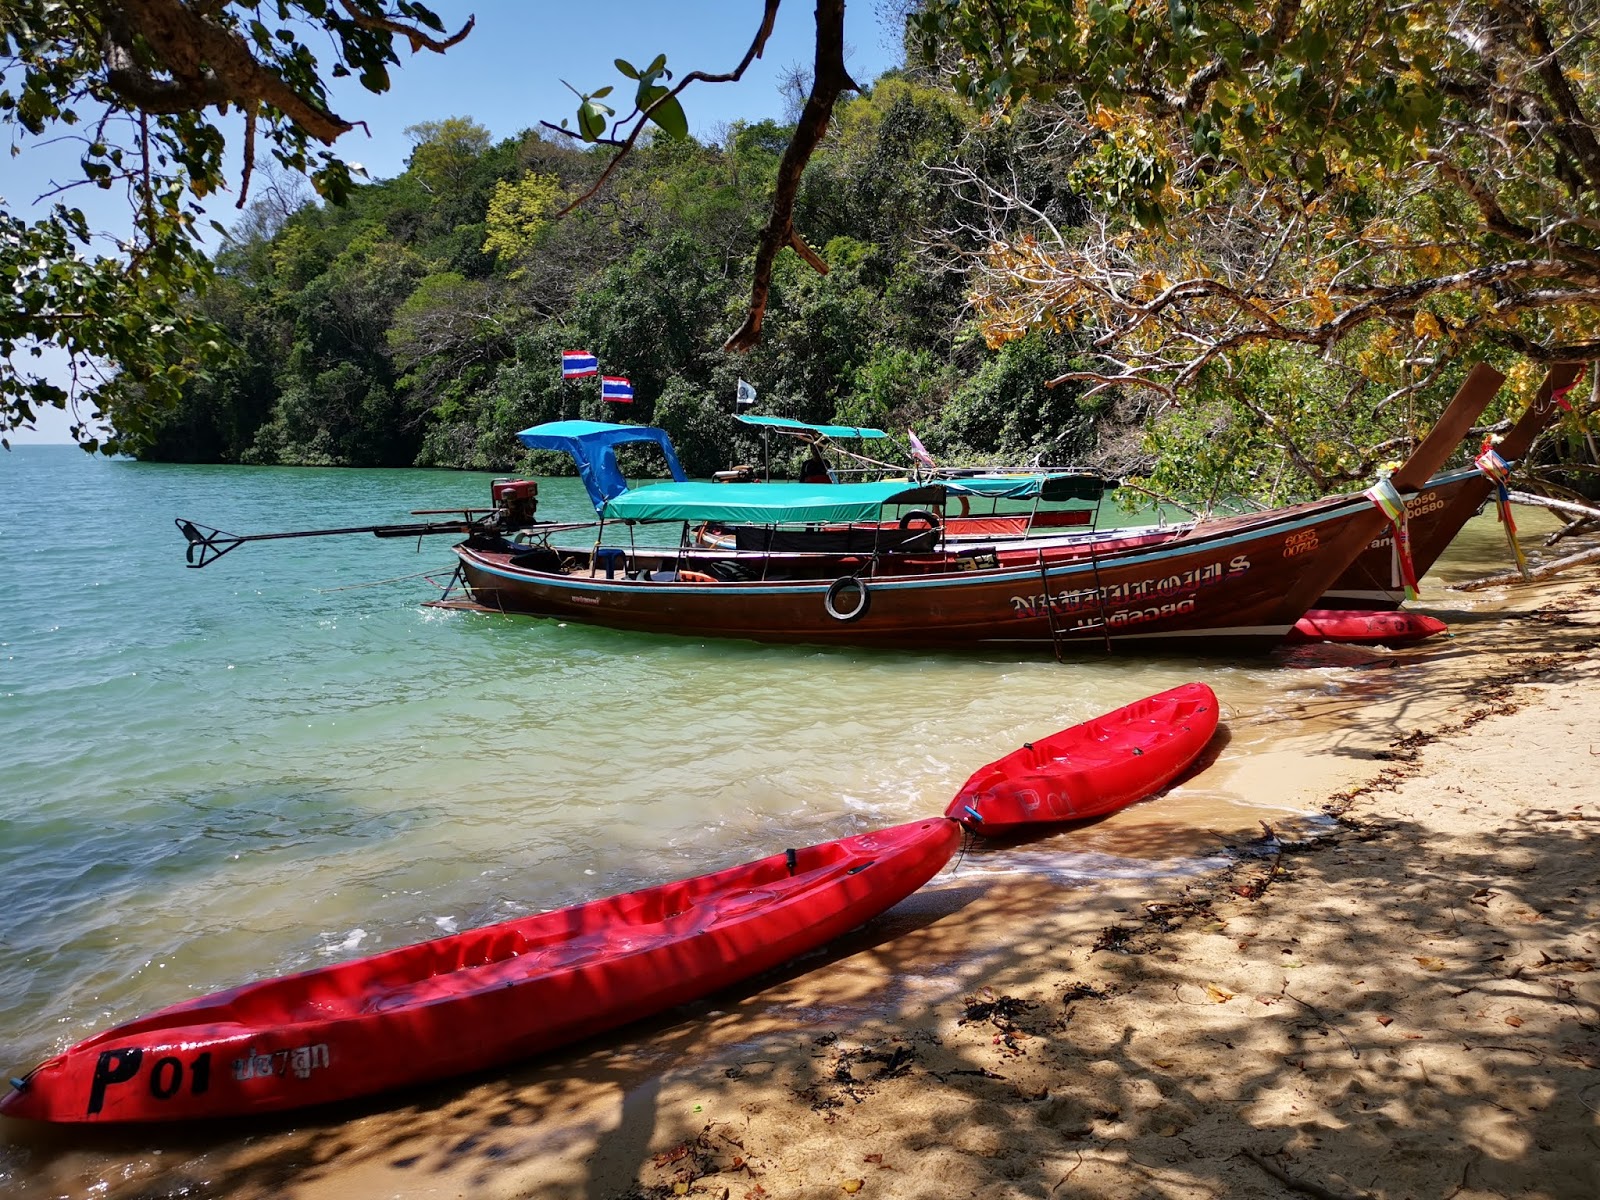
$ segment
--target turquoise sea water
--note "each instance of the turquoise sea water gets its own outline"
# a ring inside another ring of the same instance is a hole
[[[201,571],[186,568],[175,516],[242,533],[406,520],[408,511],[485,504],[490,477],[455,473],[173,466],[93,459],[70,447],[26,447],[0,457],[0,916],[0,1073],[13,1074],[105,1026],[195,994],[939,812],[970,771],[1020,743],[1153,691],[1203,676],[1221,693],[1237,747],[1247,747],[1295,697],[1336,686],[1353,661],[1053,660],[833,650],[663,638],[422,608],[452,573],[449,538],[394,542],[353,536],[247,545]],[[1166,869],[1187,850],[1145,837],[1137,855],[1115,853],[1089,839],[1056,865],[1078,875]],[[541,483],[542,516],[581,518],[590,510],[575,479]],[[27,1171],[0,1128],[0,1183]]]
[[[186,568],[177,515],[240,533],[404,520],[409,510],[484,504],[490,477],[440,472],[190,467],[92,459],[71,447],[23,448],[0,461],[0,499],[7,515],[0,553],[0,870],[9,884],[0,937],[8,986],[0,991],[0,1056],[12,1070],[107,1023],[193,993],[753,856],[938,811],[969,771],[1029,731],[1181,680],[1181,666],[1063,669],[1050,660],[1008,661],[690,641],[425,609],[452,571],[449,537],[397,543],[364,536],[248,544],[200,571]],[[587,505],[576,479],[544,481],[541,513],[582,518]]]

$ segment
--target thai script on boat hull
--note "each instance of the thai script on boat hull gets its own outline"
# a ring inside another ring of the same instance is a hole
[[[1198,591],[1249,570],[1251,566],[1248,555],[1236,555],[1226,563],[1216,562],[1177,574],[1113,584],[1097,588],[1067,590],[1054,594],[1014,595],[1010,597],[1014,617],[1018,619],[1038,618],[1048,612],[1056,616],[1069,617],[1090,610],[1097,616],[1106,606],[1147,599],[1164,599]],[[1177,611],[1176,602],[1153,609],[1130,609],[1125,612],[1154,612],[1158,615],[1170,615]],[[1191,599],[1185,602],[1190,606],[1185,611],[1192,611],[1193,603]],[[1141,616],[1141,620],[1154,618]]]

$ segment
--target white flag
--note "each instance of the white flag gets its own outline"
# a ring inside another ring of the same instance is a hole
[[[741,378],[737,380],[736,405],[741,407],[753,405],[756,400],[756,389],[748,382]]]

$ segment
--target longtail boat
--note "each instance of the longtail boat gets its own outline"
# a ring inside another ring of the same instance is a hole
[[[984,835],[1005,835],[1056,823],[1102,817],[1162,790],[1192,764],[1213,736],[1219,721],[1218,703],[1211,687],[1195,681],[1160,693],[1025,745],[973,773],[947,808],[946,815]]]
[[[93,1036],[15,1080],[0,1104],[6,1116],[67,1123],[178,1121],[278,1111],[348,1099],[511,1062],[664,1010],[773,968],[861,925],[921,887],[947,863],[961,839],[958,824],[940,817],[787,852],[722,871],[519,919],[186,1001]]]
[[[1189,523],[1105,529],[1096,527],[1100,496],[1119,482],[1084,472],[1021,472],[1009,474],[947,470],[933,476],[948,487],[949,501],[939,513],[941,545],[956,545],[984,541],[1003,546],[1079,545],[1137,538],[1147,545],[1162,535],[1175,538],[1188,532]],[[1410,559],[1417,577],[1429,571],[1460,531],[1499,486],[1495,475],[1524,457],[1538,435],[1555,421],[1566,406],[1564,397],[1584,374],[1584,364],[1562,363],[1551,368],[1532,402],[1508,433],[1484,449],[1478,465],[1433,476],[1416,491],[1403,495]],[[1394,529],[1382,531],[1316,602],[1318,609],[1394,610],[1407,600]],[[997,499],[1031,504],[1027,511],[1001,513],[993,505]],[[1048,508],[1040,502],[1089,501],[1094,508]],[[828,436],[833,429],[786,420],[786,424]],[[733,531],[726,529],[714,544],[734,546]],[[880,430],[848,431],[856,436],[883,436]],[[990,512],[974,512],[974,506],[987,503]]]
[[[590,546],[520,545],[498,534],[474,534],[454,548],[471,607],[656,633],[887,647],[1097,647],[1109,650],[1168,645],[1269,646],[1278,642],[1388,524],[1388,518],[1366,492],[1337,496],[1276,510],[1196,523],[1176,535],[1163,532],[1084,545],[941,547],[919,518],[946,497],[943,485],[885,482],[845,486],[774,483],[745,486],[675,481],[621,491],[596,503],[600,520]],[[1504,379],[1482,363],[1475,367],[1435,428],[1384,486],[1392,495],[1414,491],[1445,462]],[[705,520],[771,531],[767,544],[734,550],[696,546],[691,530]],[[536,427],[519,435],[530,447],[582,441],[565,428]],[[676,536],[652,548],[637,545],[637,529],[651,523],[666,524]],[[818,526],[844,528],[829,543],[812,536],[786,542],[786,530],[814,534]],[[626,545],[605,543],[608,530],[629,539]]]

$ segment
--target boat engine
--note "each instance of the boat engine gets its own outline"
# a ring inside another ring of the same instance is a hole
[[[502,531],[509,532],[533,525],[536,520],[538,485],[536,480],[496,480],[491,483],[491,499]]]

